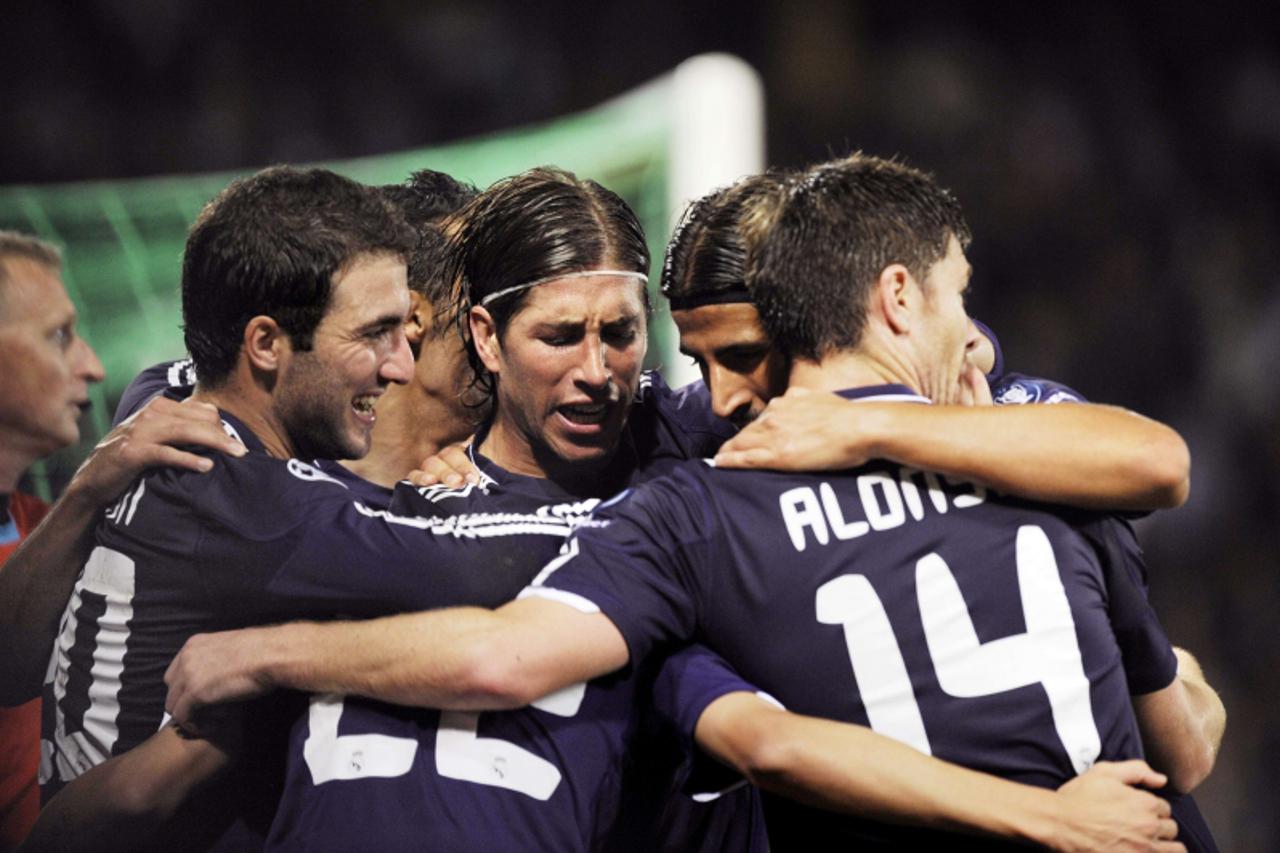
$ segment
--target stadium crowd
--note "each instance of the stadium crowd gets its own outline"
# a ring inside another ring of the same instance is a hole
[[[1086,403],[1072,388],[1006,369],[996,335],[967,316],[969,227],[955,198],[923,171],[859,153],[801,169],[748,177],[689,206],[661,263],[661,290],[703,381],[676,390],[644,370],[650,258],[637,216],[609,189],[556,168],[533,169],[480,191],[438,173],[418,171],[399,186],[366,187],[322,169],[272,168],[232,183],[203,209],[188,236],[181,279],[187,358],[144,371],[123,397],[112,429],[49,512],[13,492],[23,468],[76,438],[75,420],[103,369],[76,331],[52,246],[15,233],[0,239],[0,344],[5,354],[1,456],[12,552],[0,572],[6,746],[4,843],[30,849],[791,850],[846,843],[888,847],[1216,850],[1190,793],[1213,768],[1226,713],[1189,651],[1172,646],[1147,598],[1147,572],[1128,519],[1186,501],[1189,463],[1185,442],[1170,428],[1123,409]]]

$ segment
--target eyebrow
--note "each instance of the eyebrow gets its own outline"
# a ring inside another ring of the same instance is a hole
[[[392,328],[396,325],[404,322],[404,318],[400,318],[393,315],[388,315],[373,320],[357,328],[357,333],[363,334],[388,328]]]

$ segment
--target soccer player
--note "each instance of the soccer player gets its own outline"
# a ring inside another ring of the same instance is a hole
[[[432,642],[407,655],[370,626],[348,662],[363,670],[356,689],[389,691],[406,700],[466,708],[518,705],[572,681],[643,661],[653,648],[700,635],[793,709],[870,723],[922,748],[1042,785],[1061,783],[1102,757],[1137,756],[1141,748],[1101,590],[1100,562],[1127,558],[1105,520],[1064,518],[986,493],[978,487],[880,463],[829,477],[769,473],[719,472],[696,463],[641,488],[599,514],[607,526],[580,531],[522,600],[493,613],[476,609],[399,618]],[[955,235],[966,234],[953,202],[920,176],[876,161],[868,174],[850,166],[824,172],[783,198],[757,250],[764,265],[752,283],[771,337],[792,359],[790,382],[825,390],[839,384],[874,388],[888,378],[899,382],[886,393],[913,398],[916,389],[946,401],[957,398],[969,324],[960,301],[968,270]],[[890,196],[901,199],[903,182],[926,197],[907,201],[909,244],[885,246],[887,256],[905,258],[868,270],[843,270],[824,245],[845,245]],[[1173,707],[1185,700],[1176,680],[1151,703]],[[192,698],[179,683],[170,696],[182,716]],[[1165,641],[1148,613],[1132,620],[1151,631],[1153,645]],[[810,814],[806,819],[842,831],[864,828]],[[309,640],[322,645],[335,626],[309,626]],[[852,319],[856,339],[809,340],[806,332],[847,336]],[[980,643],[970,613],[978,615],[984,637],[1004,636],[1001,643]],[[286,664],[274,675],[287,684],[295,675]],[[1167,680],[1174,678],[1171,652],[1165,662]],[[783,303],[798,292],[801,309]],[[1007,741],[1012,728],[1024,747]]]
[[[542,307],[543,311],[532,311],[532,317],[523,317],[525,329],[518,318],[512,322],[511,330],[503,334],[495,331],[477,336],[479,342],[497,340],[500,353],[504,351],[512,361],[507,363],[507,370],[502,373],[505,381],[511,379],[513,374],[520,380],[519,386],[506,392],[512,396],[512,404],[524,412],[515,424],[508,424],[494,443],[501,447],[514,445],[516,463],[525,466],[544,464],[538,460],[557,460],[567,456],[579,459],[578,465],[584,459],[589,460],[597,455],[597,451],[591,449],[590,439],[604,430],[576,430],[571,427],[584,415],[589,415],[587,426],[593,421],[605,425],[616,423],[607,405],[596,405],[586,409],[583,404],[562,405],[549,403],[548,398],[555,400],[555,394],[546,395],[547,379],[555,375],[554,360],[548,353],[555,352],[555,347],[580,349],[591,342],[590,334],[584,337],[580,322],[556,321],[557,312],[550,312],[552,320],[547,319],[547,306],[535,301],[533,305]],[[509,243],[510,238],[506,237],[502,240],[476,240],[474,245],[487,247],[485,251],[476,253],[475,259],[483,259],[497,268],[510,267],[511,263],[496,249]],[[563,302],[565,296],[558,292],[574,282],[553,278],[549,281],[541,281],[547,276],[534,276],[539,288],[551,288],[550,292]],[[319,801],[323,796],[338,797],[343,793],[341,788],[327,782],[315,786],[314,797]],[[599,362],[607,359],[602,343],[599,352],[591,352],[586,366],[602,376]],[[491,287],[502,285],[496,292],[504,296],[520,293],[525,288],[498,279]],[[555,462],[556,478],[572,481],[582,478],[569,476],[571,464],[562,461]],[[384,818],[377,823],[383,833],[390,833],[386,826],[402,823],[388,819],[388,806],[381,806],[380,812]],[[345,731],[351,733],[367,731],[372,719],[362,714],[363,726],[348,723]],[[405,764],[421,759],[413,757],[426,751],[406,750]],[[344,831],[340,825],[328,825],[325,837],[334,837],[332,833]],[[320,810],[311,807],[301,811],[314,821]],[[579,447],[571,438],[575,435],[587,440],[587,448]],[[471,270],[468,277],[492,281],[494,276],[477,276],[476,271]],[[566,304],[572,306],[592,292],[588,290]],[[760,713],[755,709],[737,716],[739,720]],[[538,425],[550,423],[552,427],[539,436]],[[388,732],[385,722],[371,730],[380,733]],[[776,726],[784,725],[777,717],[770,716],[770,723]],[[704,722],[713,729],[716,724],[711,721],[700,721],[697,726],[704,729]],[[449,494],[441,491],[437,497],[443,505]],[[574,315],[574,308],[567,311],[562,307],[559,313],[567,313],[571,319]],[[358,642],[359,633],[352,633],[348,639],[352,642]],[[380,800],[384,802],[391,799],[384,790]],[[413,743],[413,738],[399,737],[399,741]],[[582,291],[588,282],[580,282],[577,289]],[[739,696],[734,701],[739,705],[745,697]],[[481,292],[481,300],[493,294]],[[732,712],[724,710],[725,714],[741,712],[739,707]],[[289,842],[297,843],[298,837],[293,837]],[[808,721],[813,725],[822,725],[817,721]],[[524,435],[523,441],[512,439]],[[560,383],[552,382],[553,387],[560,387]],[[270,650],[263,648],[262,652],[267,655]],[[483,353],[483,344],[476,348]],[[410,771],[403,765],[403,774]],[[357,710],[363,707],[360,703],[356,703]],[[522,311],[515,316],[521,319]],[[554,452],[547,447],[557,447]],[[483,441],[490,442],[487,435]],[[313,779],[314,767],[310,771]]]
[[[403,325],[410,306],[404,259],[418,239],[377,193],[324,170],[276,168],[234,183],[205,209],[190,234],[184,259],[183,300],[187,342],[200,378],[194,399],[216,404],[223,422],[249,449],[242,458],[214,457],[211,469],[196,479],[181,470],[157,469],[135,483],[97,528],[95,548],[67,607],[50,695],[48,791],[142,742],[162,724],[163,670],[187,635],[218,625],[240,625],[308,615],[393,612],[400,607],[506,599],[529,573],[512,574],[499,565],[475,574],[464,556],[449,560],[444,550],[472,551],[475,533],[465,520],[401,522],[370,506],[367,491],[309,461],[361,456],[367,451],[376,419],[375,406],[389,384],[409,381],[413,364]],[[268,818],[277,794],[260,790],[271,773],[256,773],[252,762],[268,757],[270,744],[254,744],[243,750],[250,760],[207,801],[229,811],[192,824],[217,836],[226,820],[234,821],[223,842],[252,844],[246,817]],[[223,759],[167,728],[158,735],[159,755]],[[379,585],[368,585],[353,567],[379,565]],[[249,733],[270,740],[266,716],[256,715]],[[181,774],[171,787],[175,798],[183,794]]]
[[[758,467],[797,471],[839,469],[881,456],[1003,487],[1017,468],[1044,472],[1042,483],[1013,482],[1010,491],[1046,499],[1095,506],[1127,504],[1133,510],[1182,501],[1187,493],[1186,446],[1168,428],[1110,407],[1040,408],[1028,411],[863,404],[854,407],[834,396],[797,390],[766,403],[785,383],[769,377],[784,361],[771,347],[743,284],[745,257],[739,221],[751,215],[751,199],[786,178],[774,174],[750,178],[692,204],[669,248],[662,289],[672,300],[684,347],[713,376],[713,398],[727,411],[736,409],[748,424],[716,457],[721,467]],[[1224,709],[1190,654],[1177,648],[1180,681],[1194,698],[1196,732],[1143,730],[1148,753],[1174,772],[1175,787],[1191,786],[1211,763],[1222,734]],[[987,327],[975,322],[980,334],[967,359],[988,377],[996,404],[1082,402],[1081,394],[1056,382],[1005,372],[998,340]],[[1216,850],[1211,834],[1191,799],[1168,789],[1182,838],[1191,850]],[[1043,436],[1062,448],[1059,459],[1028,457],[1025,429]],[[1125,661],[1133,692],[1144,693],[1144,663],[1129,656]],[[1109,595],[1132,595],[1138,591],[1128,577],[1108,575]],[[970,397],[984,396],[985,385],[970,366],[962,390]],[[1170,750],[1169,742],[1201,745],[1202,753]],[[1131,448],[1147,446],[1149,453],[1134,453]],[[1190,767],[1179,758],[1193,757]]]

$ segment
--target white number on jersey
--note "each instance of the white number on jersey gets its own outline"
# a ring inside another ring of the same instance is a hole
[[[441,712],[435,754],[437,772],[443,777],[515,791],[542,801],[550,798],[563,777],[556,765],[515,744],[495,738],[478,737],[479,712]],[[303,752],[314,783],[365,778],[391,778],[409,773],[419,748],[417,739],[376,734],[338,735],[338,724],[345,704],[342,695],[312,696],[309,714],[309,732]],[[531,704],[536,708],[563,717],[576,716],[585,695],[586,683],[578,683],[551,694]]]
[[[1049,539],[1040,526],[1020,526],[1016,541],[1017,578],[1027,631],[981,644],[953,573],[938,554],[929,554],[916,563],[916,590],[927,643],[941,689],[949,695],[966,698],[990,695],[1033,684],[1041,684],[1048,695],[1056,731],[1077,773],[1084,773],[1096,760],[1101,747],[1072,615]],[[902,655],[886,611],[865,575],[845,575],[821,585],[816,594],[816,613],[819,623],[842,625],[854,674],[872,728],[931,754],[929,742]]]

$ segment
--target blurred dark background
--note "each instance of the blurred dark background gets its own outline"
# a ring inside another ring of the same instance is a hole
[[[1142,522],[1156,600],[1173,639],[1197,652],[1227,704],[1230,719],[1221,762],[1198,796],[1225,850],[1280,850],[1280,829],[1271,777],[1280,749],[1280,722],[1269,681],[1280,671],[1278,554],[1280,550],[1280,305],[1278,231],[1280,224],[1280,33],[1268,4],[851,2],[836,0],[610,3],[390,2],[315,4],[9,0],[0,12],[0,185],[249,168],[272,162],[328,160],[419,147],[548,119],[596,104],[709,49],[735,52],[760,71],[766,90],[769,162],[792,166],[856,149],[903,158],[935,173],[961,197],[974,231],[974,312],[999,331],[1012,369],[1057,378],[1098,401],[1121,404],[1170,423],[1185,435],[1193,452],[1193,495],[1187,507]]]

